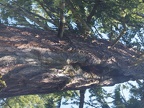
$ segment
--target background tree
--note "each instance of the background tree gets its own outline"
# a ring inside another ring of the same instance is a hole
[[[37,95],[30,95],[28,96],[23,96],[13,97],[1,100],[1,107],[4,108],[22,108],[27,107],[32,108],[36,107],[37,108],[45,108],[44,104],[45,106],[45,104],[43,100]]]
[[[144,11],[143,6],[144,8],[144,4],[142,1],[134,0],[129,0],[126,2],[123,0],[117,0],[119,1],[111,0],[107,1],[99,0],[92,0],[88,1],[82,0],[81,1],[73,0],[62,1],[56,0],[26,0],[28,1],[20,0],[13,1],[7,0],[1,0],[0,4],[1,6],[1,22],[2,22],[8,25],[36,27],[41,28],[47,30],[52,29],[56,29],[57,31],[61,31],[60,29],[65,29],[63,28],[67,27],[67,31],[76,31],[78,34],[93,35],[97,37],[101,36],[100,33],[104,33],[109,35],[109,39],[114,41],[112,45],[113,47],[121,38],[121,41],[125,42],[126,45],[131,46],[142,46],[143,44],[143,39],[138,39],[138,40],[140,44],[130,41],[136,37],[137,35],[139,38],[143,38],[143,25],[144,20],[143,17]],[[66,27],[62,27],[61,28],[62,22],[65,26]],[[8,22],[12,21],[11,24]],[[60,20],[60,24],[59,26],[59,22]]]

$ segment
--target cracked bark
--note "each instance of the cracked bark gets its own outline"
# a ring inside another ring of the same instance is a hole
[[[69,35],[71,39],[67,38],[64,40],[57,38],[57,34],[53,33],[52,31],[34,30],[26,28],[22,28],[20,29],[12,27],[3,27],[0,31],[0,73],[3,77],[2,78],[6,83],[7,87],[1,89],[0,96],[2,98],[21,95],[36,94],[44,94],[56,92],[66,90],[75,90],[77,89],[82,90],[90,87],[105,86],[113,85],[115,84],[137,79],[142,79],[144,76],[143,69],[144,71],[144,65],[143,61],[135,65],[135,63],[138,59],[141,53],[135,50],[127,48],[121,44],[117,44],[112,48],[107,48],[112,44],[105,40],[94,40],[88,39],[85,41],[82,37],[73,35]]]

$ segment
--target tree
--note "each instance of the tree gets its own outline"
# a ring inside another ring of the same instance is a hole
[[[85,90],[80,90],[80,97],[79,108],[83,108],[84,106],[85,93],[86,90],[84,89]]]
[[[132,30],[143,28],[143,11],[144,11],[143,7],[144,3],[140,1],[134,0],[130,0],[126,2],[124,1],[126,0],[117,0],[119,1],[111,0],[107,1],[97,0],[92,0],[88,1],[84,0],[76,1],[78,0],[63,0],[61,3],[60,0],[26,0],[28,1],[20,0],[13,1],[7,0],[1,0],[0,4],[1,6],[1,22],[8,24],[9,24],[8,18],[14,20],[15,20],[15,22],[10,24],[14,25],[34,27],[42,28],[46,30],[51,29],[56,29],[57,31],[61,28],[65,28],[66,26],[68,32],[73,31],[79,33],[77,34],[94,35],[97,37],[101,36],[99,35],[100,30],[103,33],[109,34],[109,38],[115,40],[114,44],[115,43],[126,33],[130,33],[128,30],[134,29]],[[137,34],[140,31],[136,31]],[[64,26],[60,25],[64,24]],[[75,23],[75,27],[73,26]],[[22,6],[20,5],[23,4]]]
[[[109,93],[106,92],[103,88],[99,87],[95,88],[93,88],[89,89],[90,95],[89,97],[91,98],[86,102],[85,103],[93,108],[110,108],[107,102],[106,103],[106,98],[110,97]]]
[[[0,65],[1,67],[0,72],[2,76],[1,81],[1,88],[0,97],[2,98],[20,95],[33,94],[41,94],[50,93],[67,90],[75,90],[77,89],[82,90],[89,87],[98,86],[112,85],[130,80],[143,79],[144,61],[143,52],[126,47],[122,43],[128,42],[126,45],[133,45],[132,38],[133,40],[136,34],[140,34],[137,42],[140,46],[143,45],[143,36],[142,32],[143,22],[143,9],[142,7],[144,4],[136,0],[131,0],[127,1],[121,0],[116,1],[114,0],[107,1],[97,0],[83,1],[71,0],[66,0],[65,3],[66,6],[62,8],[58,5],[60,2],[56,0],[27,0],[29,1],[19,0],[15,1],[11,0],[1,0],[0,4],[1,12],[1,22],[8,25],[11,25],[9,19],[13,19],[14,23],[11,24],[14,25],[24,26],[24,28],[16,27],[8,27],[1,24],[1,31],[0,29],[1,36]],[[65,15],[66,22],[65,25],[68,29],[67,31],[63,31],[65,34],[61,40],[56,33],[60,24],[61,20],[59,13],[59,9],[62,9],[61,16]],[[100,32],[111,34],[110,38],[111,42],[107,40],[99,39]],[[98,32],[99,36],[92,37]],[[139,50],[143,50],[141,46]],[[118,41],[123,42],[118,44]],[[134,32],[132,35],[130,31]]]
[[[144,104],[143,103],[143,81],[137,80],[136,82],[138,83],[133,84],[128,82],[127,85],[121,84],[116,87],[115,90],[114,94],[109,97],[112,97],[113,99],[113,103],[112,101],[113,105],[112,108],[133,108],[137,107],[139,108],[143,108]],[[123,93],[124,88],[125,89],[129,89],[130,93],[129,97],[130,98],[126,99]]]
[[[2,104],[4,104],[0,107],[5,108],[22,108],[27,107],[32,108],[36,107],[37,108],[45,108],[44,105],[44,101],[42,101],[42,99],[37,95],[31,95],[27,96],[23,96],[11,97],[7,99],[3,99],[2,102],[3,100]]]

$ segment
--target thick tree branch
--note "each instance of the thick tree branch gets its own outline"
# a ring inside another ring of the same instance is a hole
[[[66,90],[75,90],[77,89],[82,90],[90,87],[99,86],[107,86],[116,84],[131,80],[140,79],[144,78],[143,69],[144,71],[144,65],[143,61],[134,66],[134,64],[138,57],[141,53],[136,51],[132,49],[127,48],[121,44],[115,45],[115,48],[108,49],[107,46],[111,45],[111,43],[105,40],[97,40],[93,43],[91,43],[91,40],[83,41],[83,38],[74,35],[70,35],[72,39],[67,38],[66,40],[59,40],[55,33],[50,31],[38,30],[23,28],[20,29],[12,27],[4,27],[6,28],[1,28],[0,33],[1,34],[0,41],[0,74],[3,76],[2,79],[6,83],[7,87],[3,87],[0,93],[0,97],[3,98],[20,95],[35,94],[43,94],[61,91]]]

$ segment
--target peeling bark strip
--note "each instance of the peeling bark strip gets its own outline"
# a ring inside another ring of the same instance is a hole
[[[139,79],[144,77],[144,65],[143,61],[135,66],[135,61],[137,60],[140,54],[132,49],[129,49],[120,44],[117,45],[113,48],[108,48],[111,43],[105,40],[95,40],[87,39],[85,42],[80,36],[70,35],[66,40],[61,40],[55,36],[58,35],[51,31],[35,30],[25,28],[3,27],[0,31],[0,73],[3,77],[2,78],[6,83],[7,87],[1,89],[0,96],[2,98],[20,95],[35,94],[39,93],[42,94],[55,92],[64,90],[83,89],[94,86],[103,86],[107,85],[108,86],[127,81],[131,79]]]

